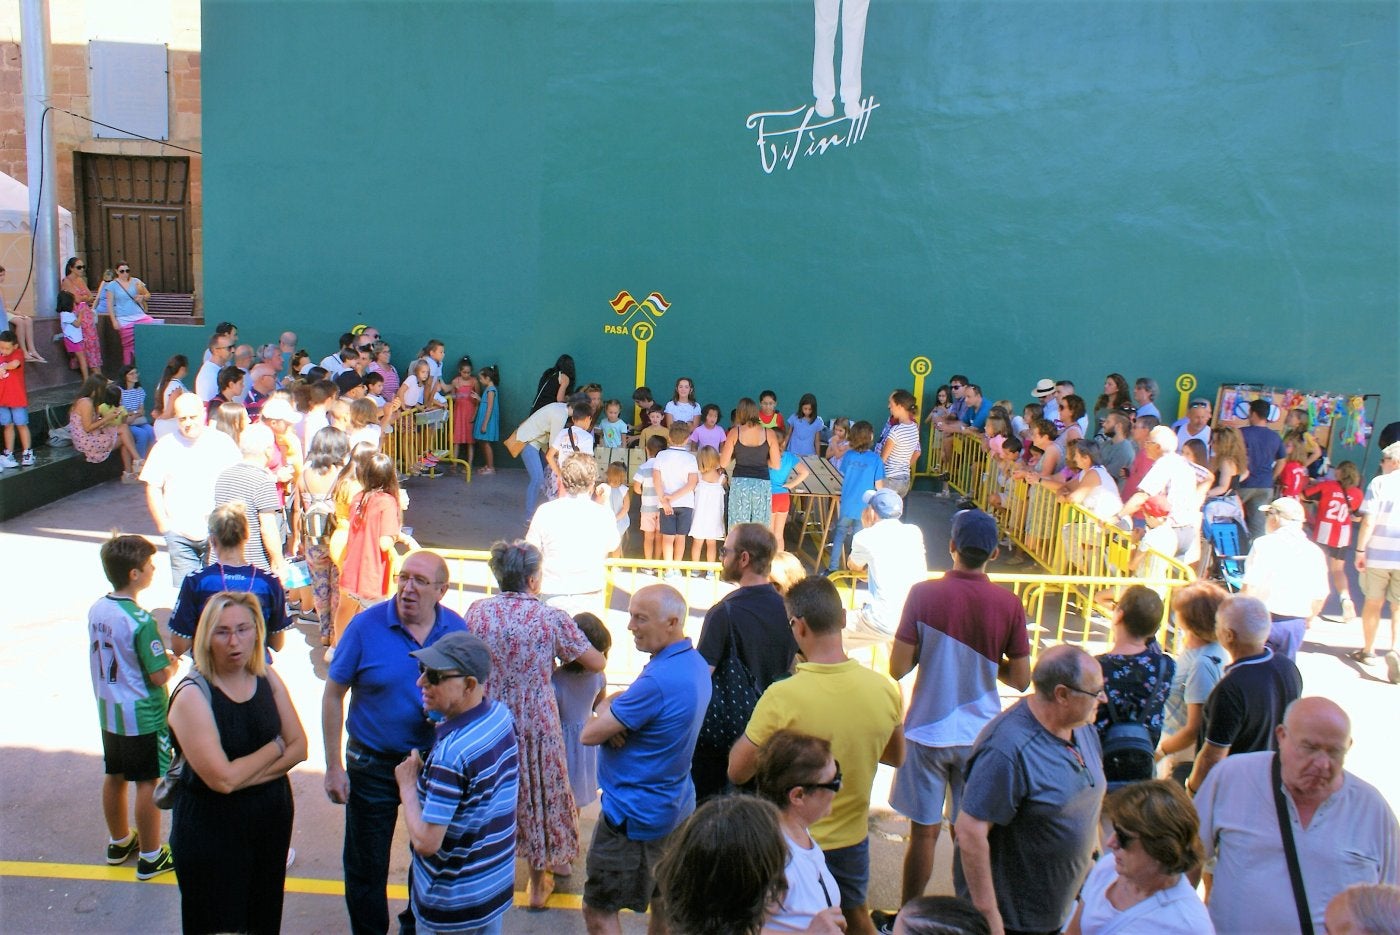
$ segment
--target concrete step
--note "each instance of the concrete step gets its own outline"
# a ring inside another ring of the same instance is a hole
[[[92,464],[71,447],[55,448],[45,445],[39,446],[36,439],[35,453],[37,464],[31,467],[0,470],[0,521],[7,520],[26,512],[59,500],[71,494],[119,477],[121,473],[121,456],[116,450],[104,463]]]

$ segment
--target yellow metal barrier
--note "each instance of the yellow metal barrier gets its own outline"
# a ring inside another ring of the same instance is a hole
[[[1103,521],[1077,504],[1062,502],[1050,488],[1011,477],[1005,465],[993,458],[988,448],[976,437],[962,433],[946,436],[935,429],[930,434],[929,451],[937,453],[939,469],[946,473],[951,487],[997,517],[1004,534],[1057,580],[1073,580],[1078,591],[1078,605],[1085,612],[1109,613],[1118,587],[1149,580],[1175,582],[1174,586],[1195,580],[1195,572],[1183,562],[1154,550],[1147,550],[1135,575],[1129,563],[1137,546],[1129,531]],[[946,442],[951,455],[943,455]]]
[[[456,400],[449,398],[444,406],[439,408],[406,410],[394,418],[381,440],[381,449],[393,459],[399,473],[431,477],[441,476],[436,466],[445,462],[463,467],[467,483],[471,482],[471,466],[456,456],[456,447],[453,441],[453,408]],[[436,459],[436,463],[427,463],[423,460],[430,455]]]
[[[1108,624],[1111,611],[1092,604],[1091,596],[1102,590],[1131,583],[1151,587],[1163,596],[1164,612],[1159,631],[1159,642],[1170,652],[1178,651],[1182,635],[1170,620],[1171,593],[1191,580],[1177,575],[1130,579],[1120,575],[1014,573],[990,572],[990,581],[1009,587],[1020,598],[1028,616],[1033,661],[1042,649],[1061,643],[1107,643],[1112,639]],[[651,584],[665,583],[677,588],[685,597],[690,611],[686,632],[697,639],[704,611],[727,593],[727,586],[719,580],[719,564],[621,558],[605,560],[606,583],[603,606],[611,610],[616,588],[630,593]],[[495,593],[498,587],[488,567],[490,552],[482,550],[429,549],[448,563],[449,589],[445,604],[462,614],[474,601]],[[639,671],[646,660],[633,650],[615,646],[616,664],[609,662],[609,679],[619,685]],[[848,611],[857,609],[860,577],[846,571],[830,576]],[[869,666],[884,671],[888,662],[888,645],[881,643],[853,651]],[[930,572],[929,581],[943,577],[944,572]],[[694,576],[710,572],[710,578]],[[660,575],[645,572],[659,570]]]

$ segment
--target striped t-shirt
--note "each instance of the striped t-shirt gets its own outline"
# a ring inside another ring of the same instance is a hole
[[[919,423],[915,422],[887,424],[885,439],[892,439],[894,443],[889,453],[884,459],[886,480],[894,480],[911,477],[911,462],[915,455],[921,451]]]
[[[1374,477],[1368,486],[1360,512],[1373,522],[1372,533],[1366,545],[1366,565],[1368,569],[1387,570],[1400,569],[1400,470]]]
[[[166,730],[167,693],[165,687],[151,684],[146,675],[164,670],[170,663],[154,618],[129,598],[107,595],[93,605],[88,614],[88,636],[92,682],[102,728],[110,733],[132,737]]]
[[[458,931],[480,929],[506,912],[513,903],[518,775],[517,745],[512,714],[504,704],[487,698],[472,709],[437,725],[435,743],[418,778],[417,789],[424,823],[447,826],[441,849],[428,857],[412,851],[411,904],[420,926],[433,931]]]

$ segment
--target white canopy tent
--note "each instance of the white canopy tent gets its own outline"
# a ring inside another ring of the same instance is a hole
[[[0,264],[6,271],[5,281],[0,287],[7,308],[32,314],[35,289],[32,281],[25,291],[24,299],[16,306],[16,300],[28,277],[32,250],[31,237],[33,218],[30,211],[28,186],[9,176],[0,172]],[[72,212],[60,205],[58,209],[59,270],[68,258],[76,255]],[[45,309],[39,313],[41,317],[55,314],[53,309]]]

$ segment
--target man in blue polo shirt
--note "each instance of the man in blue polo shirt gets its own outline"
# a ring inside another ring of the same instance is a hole
[[[326,756],[325,790],[332,803],[347,805],[343,855],[346,902],[353,934],[385,935],[389,926],[386,887],[390,854],[400,799],[394,768],[413,750],[431,748],[435,733],[423,710],[417,661],[410,653],[431,645],[447,633],[466,630],[461,616],[439,604],[448,587],[448,568],[440,556],[424,551],[410,554],[401,567],[394,598],[355,615],[343,636],[330,666],[323,701],[322,717]],[[351,693],[345,754],[342,762],[342,725],[346,692]],[[412,916],[402,919],[412,931]]]
[[[660,584],[640,589],[631,597],[628,626],[638,650],[653,657],[630,687],[604,701],[580,736],[585,745],[601,745],[598,774],[602,791],[601,813],[587,854],[583,912],[589,935],[621,932],[618,913],[622,907],[644,914],[650,906],[654,918],[664,917],[655,883],[655,868],[673,832],[694,810],[695,792],[690,773],[692,755],[712,690],[708,666],[683,633],[687,610],[683,596],[672,587]]]

